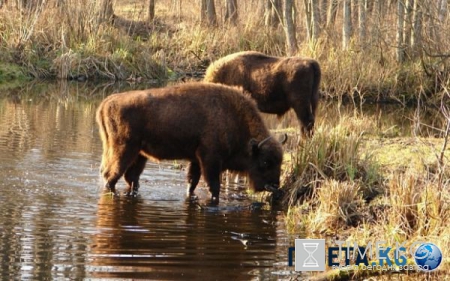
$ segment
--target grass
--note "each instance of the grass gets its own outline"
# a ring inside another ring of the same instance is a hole
[[[315,135],[292,152],[290,168],[286,170],[284,187],[288,194],[285,199],[289,207],[286,216],[288,231],[303,238],[323,238],[356,242],[361,245],[383,241],[388,245],[405,242],[408,248],[414,241],[428,241],[436,244],[443,251],[444,260],[436,274],[445,278],[450,278],[450,230],[447,226],[447,222],[450,218],[450,190],[450,170],[447,165],[450,158],[450,148],[444,145],[449,133],[442,132],[439,138],[387,136],[384,128],[377,127],[375,119],[356,114],[351,118],[345,115],[330,124],[319,122]],[[319,280],[361,278],[369,273],[360,270],[345,272],[337,270],[330,270],[323,275],[314,276]],[[371,272],[386,279],[390,278],[387,272]],[[417,273],[414,278],[421,280],[423,273]],[[442,151],[444,161],[440,161]]]

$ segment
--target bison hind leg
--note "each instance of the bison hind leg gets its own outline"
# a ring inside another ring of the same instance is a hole
[[[136,196],[138,192],[139,186],[139,179],[145,167],[147,160],[147,158],[141,155],[140,154],[137,158],[126,171],[124,175],[124,178],[128,186],[127,190],[125,191],[125,195],[130,196]]]
[[[102,164],[102,175],[105,181],[105,188],[110,190],[113,193],[115,193],[115,186],[118,181],[139,155],[139,145],[132,143],[128,142],[128,143],[112,148],[112,152],[106,160]]]
[[[189,163],[188,171],[187,176],[188,184],[188,195],[191,199],[195,199],[194,191],[199,182],[201,174],[201,170],[200,166],[198,162],[193,161]]]

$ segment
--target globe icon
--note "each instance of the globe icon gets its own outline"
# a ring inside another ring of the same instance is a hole
[[[442,259],[442,254],[440,250],[435,244],[431,243],[425,243],[421,245],[420,245],[415,252],[414,256],[416,263],[416,264],[420,266],[422,270],[427,271],[431,271],[437,269],[441,263]]]

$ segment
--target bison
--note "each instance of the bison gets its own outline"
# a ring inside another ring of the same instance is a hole
[[[202,174],[209,188],[212,201],[217,203],[219,199],[221,173],[225,170],[244,172],[248,175],[251,187],[256,191],[275,191],[279,187],[281,166],[283,154],[281,144],[273,138],[265,126],[254,101],[234,87],[210,83],[193,82],[164,88],[136,91],[114,94],[105,98],[98,107],[96,116],[103,147],[101,166],[101,172],[105,182],[105,187],[115,193],[115,185],[123,174],[128,187],[125,193],[129,195],[136,195],[139,187],[139,179],[148,158],[160,160],[184,159],[190,161],[188,169],[189,194],[192,196]]]
[[[214,62],[207,68],[204,81],[229,85],[240,86],[255,100],[260,111],[265,113],[276,114],[280,117],[286,113],[290,108],[293,108],[300,122],[301,129],[303,136],[308,136],[312,135],[314,127],[316,109],[318,104],[319,96],[318,90],[321,77],[321,72],[319,64],[316,60],[293,57],[280,58],[252,51],[246,51],[229,55]]]

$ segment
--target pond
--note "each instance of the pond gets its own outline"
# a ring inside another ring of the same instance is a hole
[[[35,83],[15,90],[3,91],[0,96],[0,244],[1,254],[0,275],[7,280],[44,279],[115,279],[119,278],[161,280],[264,280],[290,278],[296,273],[287,264],[288,247],[293,246],[293,238],[286,233],[282,211],[247,194],[245,185],[232,183],[222,187],[220,203],[218,207],[207,207],[209,195],[204,183],[195,191],[199,198],[198,204],[186,200],[185,163],[173,161],[156,163],[149,162],[142,176],[140,193],[137,198],[113,197],[103,192],[99,171],[101,144],[94,118],[96,107],[105,96],[132,86],[110,85],[94,86],[86,84],[61,82],[57,83]],[[297,125],[292,114],[288,114],[283,120],[266,116],[266,121],[272,129]],[[392,117],[383,126],[394,124],[410,132],[411,120],[407,118],[394,119],[405,114],[390,110]],[[122,179],[117,188],[122,191],[126,186]],[[329,106],[331,112],[341,110],[336,106]]]

